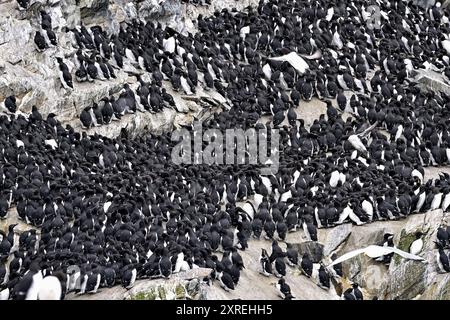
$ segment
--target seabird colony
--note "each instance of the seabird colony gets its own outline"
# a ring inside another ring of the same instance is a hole
[[[99,26],[89,28],[81,25],[69,31],[78,50],[72,58],[55,57],[59,68],[61,85],[69,92],[83,81],[108,81],[127,63],[150,75],[150,84],[138,78],[139,86],[136,92],[126,85],[117,97],[104,97],[101,102],[81,112],[80,119],[84,127],[107,125],[127,113],[159,112],[164,108],[176,108],[173,97],[160,87],[163,82],[170,82],[174,90],[190,96],[199,87],[216,91],[229,101],[231,108],[214,114],[203,122],[203,127],[223,130],[277,127],[280,133],[280,161],[278,173],[267,176],[260,175],[260,165],[176,165],[171,160],[171,151],[175,144],[168,132],[157,136],[150,133],[132,139],[124,129],[116,139],[76,132],[70,125],[62,126],[55,114],[41,115],[37,104],[28,116],[16,115],[16,96],[7,97],[2,106],[6,114],[0,117],[0,218],[7,219],[14,206],[20,219],[31,227],[14,238],[14,225],[10,225],[8,233],[0,232],[0,296],[4,299],[62,299],[67,292],[94,293],[100,288],[118,285],[131,288],[136,279],[168,277],[173,273],[199,267],[212,268],[211,280],[217,280],[226,291],[234,289],[245,269],[239,250],[246,250],[250,239],[264,237],[273,241],[271,255],[263,249],[260,258],[262,276],[280,276],[277,288],[282,298],[293,299],[289,286],[283,278],[287,268],[301,268],[304,277],[312,277],[314,265],[307,253],[300,258],[293,247],[282,250],[276,241],[284,241],[288,232],[301,228],[312,241],[317,241],[317,228],[325,228],[348,222],[360,225],[377,220],[393,220],[434,209],[448,210],[450,206],[450,178],[446,173],[434,180],[424,180],[424,167],[450,165],[450,98],[445,92],[425,91],[411,78],[417,68],[441,73],[447,83],[450,69],[449,11],[438,4],[426,10],[410,1],[288,0],[267,0],[241,11],[222,9],[209,17],[199,16],[196,22],[198,32],[184,35],[152,21],[133,20],[122,24],[118,33],[109,35]],[[59,44],[48,14],[44,10],[38,15],[42,25],[33,39],[39,53]],[[313,98],[326,102],[327,111],[307,127],[294,111]],[[388,248],[381,252],[374,245],[361,251],[387,264],[394,251],[409,255],[393,247],[392,235],[387,234],[381,247]],[[316,284],[329,291],[331,280],[344,276],[339,262],[328,268],[320,264]],[[439,259],[444,271],[450,271],[445,250],[450,235],[441,227],[439,245]],[[355,282],[352,287],[340,293],[344,299],[363,299]],[[370,5],[380,6],[380,17],[370,17]],[[411,250],[410,256],[418,255],[422,247],[419,240]],[[30,1],[19,0],[19,10],[27,10]],[[266,123],[257,121],[266,114],[273,120]],[[66,59],[72,60],[75,70],[68,69]]]

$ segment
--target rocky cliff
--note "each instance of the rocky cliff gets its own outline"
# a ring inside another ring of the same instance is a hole
[[[195,20],[199,14],[210,15],[217,9],[227,7],[241,9],[258,1],[254,0],[237,1],[233,0],[215,1],[213,5],[196,7],[176,0],[159,1],[153,0],[136,2],[130,1],[82,1],[68,0],[43,2],[37,1],[31,4],[29,10],[19,12],[17,2],[13,0],[0,3],[0,101],[13,94],[18,98],[18,112],[29,113],[33,105],[38,105],[41,113],[45,116],[53,112],[62,124],[69,124],[76,129],[80,129],[79,115],[84,108],[108,96],[117,94],[125,83],[129,83],[134,90],[137,86],[136,75],[140,73],[145,81],[148,76],[130,65],[116,71],[117,78],[106,81],[96,81],[92,83],[76,83],[73,92],[67,92],[60,84],[57,57],[62,57],[70,70],[74,71],[74,59],[76,51],[72,34],[69,30],[81,24],[88,26],[101,26],[109,35],[117,32],[121,24],[132,19],[154,20],[169,26],[182,33],[195,32]],[[88,134],[96,133],[111,137],[118,135],[121,129],[126,127],[134,135],[145,129],[156,133],[172,128],[172,126],[192,121],[192,117],[198,115],[202,104],[196,103],[196,98],[212,97],[222,102],[224,98],[214,92],[198,91],[196,96],[188,100],[179,95],[173,93],[170,87],[164,84],[169,93],[173,94],[178,110],[165,109],[158,114],[142,113],[125,116],[121,121],[89,130]],[[40,10],[45,10],[51,17],[53,30],[57,36],[58,46],[53,46],[41,53],[36,51],[33,39],[36,31],[40,30]]]

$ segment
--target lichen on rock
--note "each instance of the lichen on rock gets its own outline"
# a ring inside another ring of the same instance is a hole
[[[406,232],[403,228],[400,235],[400,239],[397,246],[400,250],[408,252],[410,247],[412,243],[416,238],[414,233],[406,233]],[[397,265],[401,260],[401,257],[397,255],[394,255],[394,260]]]

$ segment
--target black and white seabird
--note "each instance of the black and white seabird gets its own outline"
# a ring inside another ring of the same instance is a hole
[[[62,84],[65,89],[69,90],[73,89],[72,75],[71,75],[67,66],[63,61],[63,59],[59,57],[57,57],[57,61],[59,66],[59,77]]]
[[[281,298],[285,300],[291,300],[295,298],[295,297],[292,296],[290,287],[286,282],[284,278],[280,278],[282,279],[279,279],[277,284],[276,285],[278,291]]]

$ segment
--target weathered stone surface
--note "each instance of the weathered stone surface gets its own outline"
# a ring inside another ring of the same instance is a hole
[[[424,180],[437,179],[439,179],[439,174],[442,173],[446,173],[450,174],[450,167],[446,166],[447,167],[430,167],[424,168]]]
[[[210,274],[211,269],[204,268],[200,268],[174,274],[168,279],[138,280],[129,291],[121,286],[116,286],[112,288],[104,288],[95,294],[79,295],[72,293],[68,295],[66,299],[73,300],[122,300],[126,299],[139,300],[163,300],[186,299],[205,299],[205,294],[204,290],[205,284],[202,284],[202,279]]]
[[[299,256],[301,256],[306,253],[308,254],[311,259],[313,263],[317,263],[321,261],[323,257],[324,253],[324,246],[320,243],[313,241],[305,241],[307,242],[297,243],[292,243],[292,246],[297,249],[298,253],[299,251]]]
[[[124,300],[127,293],[127,289],[126,289],[121,286],[116,286],[112,288],[104,288],[100,290],[96,293],[95,294],[91,294],[81,295],[73,293],[66,295],[65,299],[68,300]]]
[[[203,288],[201,283],[202,279],[196,279],[188,281],[172,278],[167,280],[157,279],[159,280],[145,281],[140,281],[131,289],[125,294],[125,299],[138,300],[185,300],[183,299],[196,300],[201,299],[205,294],[201,292]]]
[[[139,3],[139,9],[138,11],[140,19],[149,20],[157,18],[169,17],[172,19],[177,19],[182,13],[182,5],[180,1],[176,0],[145,0]]]
[[[80,12],[80,7],[77,5],[76,0],[64,0],[60,2],[60,5],[63,15],[66,19],[66,27],[71,29],[80,24],[81,19]],[[54,27],[53,22],[52,25]],[[65,27],[63,26],[61,25],[61,27]]]
[[[108,0],[81,0],[79,3],[80,9],[81,7],[80,14],[82,19],[85,19],[89,17],[100,16],[104,16],[106,15],[108,10],[109,2]]]
[[[329,232],[327,234],[324,246],[324,256],[328,256],[337,248],[350,236],[352,229],[352,224],[347,223],[338,226],[334,228]]]
[[[420,69],[415,71],[416,72],[415,79],[423,88],[436,92],[441,91],[448,94],[450,93],[450,86],[449,79],[442,75],[436,72],[429,70],[424,70]]]
[[[32,229],[36,229],[37,231],[37,228],[27,224],[21,220],[19,219],[16,208],[14,207],[9,210],[7,217],[6,218],[8,219],[1,219],[0,222],[0,230],[6,233],[8,232],[8,226],[12,224],[17,224],[17,225],[14,230],[16,234],[19,234],[23,232]]]
[[[423,292],[425,290],[426,282],[425,271],[426,273],[426,264],[422,262],[412,261],[405,261],[399,265],[396,269],[389,272],[389,281],[385,282],[386,287],[381,290],[385,294],[381,298],[390,300],[397,299],[403,300],[408,299],[412,299]]]
[[[433,281],[429,283],[422,294],[417,297],[417,299],[422,300],[450,300],[450,274],[436,274]]]
[[[178,273],[172,276],[176,279],[184,280],[201,279],[210,275],[210,274],[212,270],[208,268],[197,268],[186,271]]]

